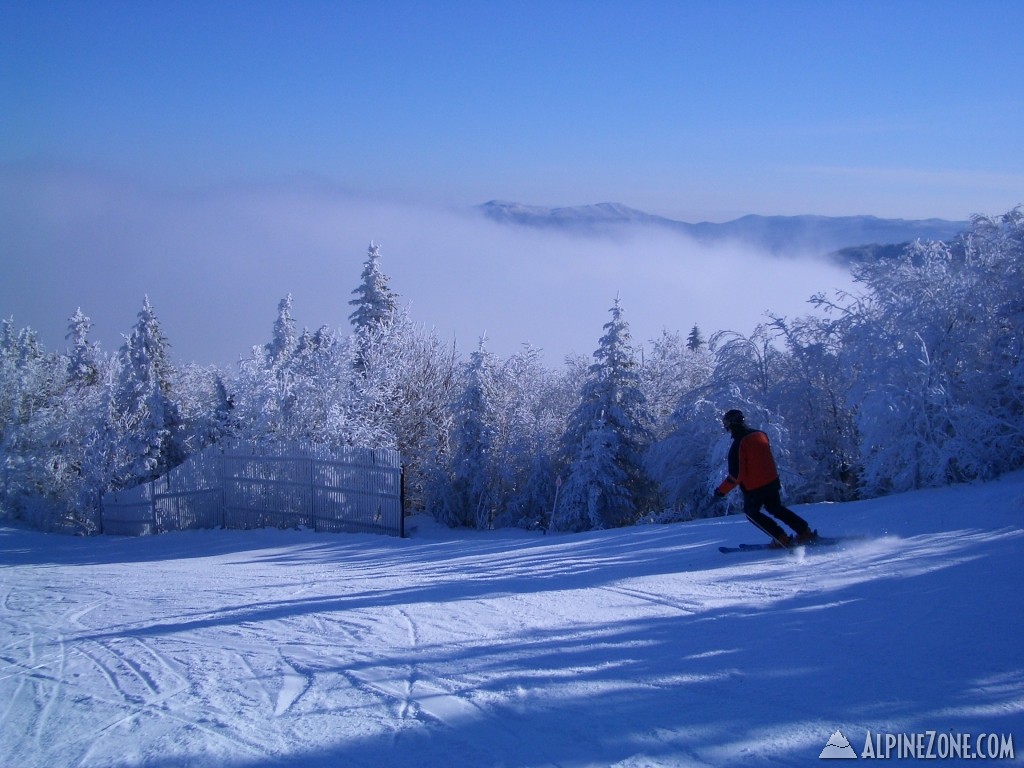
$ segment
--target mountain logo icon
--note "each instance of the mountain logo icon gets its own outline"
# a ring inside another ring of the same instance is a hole
[[[826,745],[818,757],[821,759],[857,759],[858,756],[849,741],[841,731],[837,729],[830,737]]]

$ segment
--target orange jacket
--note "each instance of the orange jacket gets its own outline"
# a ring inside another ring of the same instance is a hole
[[[760,431],[751,430],[735,437],[729,452],[729,475],[718,488],[718,493],[727,494],[738,485],[744,491],[755,490],[778,480],[778,473],[767,435]]]

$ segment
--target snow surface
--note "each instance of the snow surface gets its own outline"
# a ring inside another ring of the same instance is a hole
[[[807,765],[839,729],[860,753],[867,732],[942,731],[1013,734],[1018,757],[1024,749],[1024,567],[1024,472],[990,484],[947,488],[843,505],[818,504],[799,508],[822,532],[867,536],[844,547],[721,555],[717,546],[759,540],[755,529],[739,517],[571,535],[443,530],[423,518],[410,519],[410,539],[287,531],[200,531],[137,539],[63,537],[0,527],[0,751],[7,766],[563,766],[658,766]]]

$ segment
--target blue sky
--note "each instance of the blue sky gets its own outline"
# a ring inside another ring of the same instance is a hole
[[[667,330],[751,330],[767,310],[798,315],[811,294],[843,284],[843,275],[736,253],[709,253],[660,238],[596,244],[515,234],[466,219],[460,212],[491,198],[558,207],[611,201],[685,221],[723,221],[750,213],[965,219],[975,213],[999,215],[1024,201],[1024,44],[1024,1],[1005,0],[625,2],[546,0],[542,2],[220,1],[0,0],[0,316],[39,330],[48,348],[59,348],[76,306],[92,318],[104,349],[115,350],[148,293],[180,360],[225,363],[267,340],[278,300],[291,291],[299,325],[346,328],[350,297],[371,239],[382,244],[382,266],[419,321],[470,348],[484,331],[502,355],[528,341],[560,356],[592,352],[617,294],[640,341]],[[721,300],[726,267],[743,276],[749,296],[741,305]]]
[[[3,109],[0,160],[6,163],[60,163],[138,175],[170,185],[231,183],[314,175],[355,191],[468,205],[496,198],[557,206],[612,201],[688,220],[754,213],[964,218],[974,212],[1004,212],[1024,198],[1024,152],[1020,152],[1024,72],[1024,2],[1006,1],[794,2],[393,2],[260,2],[5,2],[0,33]]]

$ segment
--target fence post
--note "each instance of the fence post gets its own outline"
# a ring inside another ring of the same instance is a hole
[[[405,469],[404,464],[399,463],[399,532],[400,538],[406,538],[405,529]]]
[[[227,499],[226,492],[226,464],[225,453],[226,449],[222,445],[217,452],[217,470],[216,472],[220,489],[220,518],[222,531],[226,528],[226,503]]]
[[[152,532],[155,536],[160,533],[157,515],[156,492],[156,480],[152,480],[148,483],[150,490],[150,501],[152,521]]]
[[[315,494],[314,473],[314,469],[316,460],[312,455],[309,459],[308,474],[309,496],[309,509],[308,511],[311,525],[314,532],[319,532],[319,529],[316,514]]]

